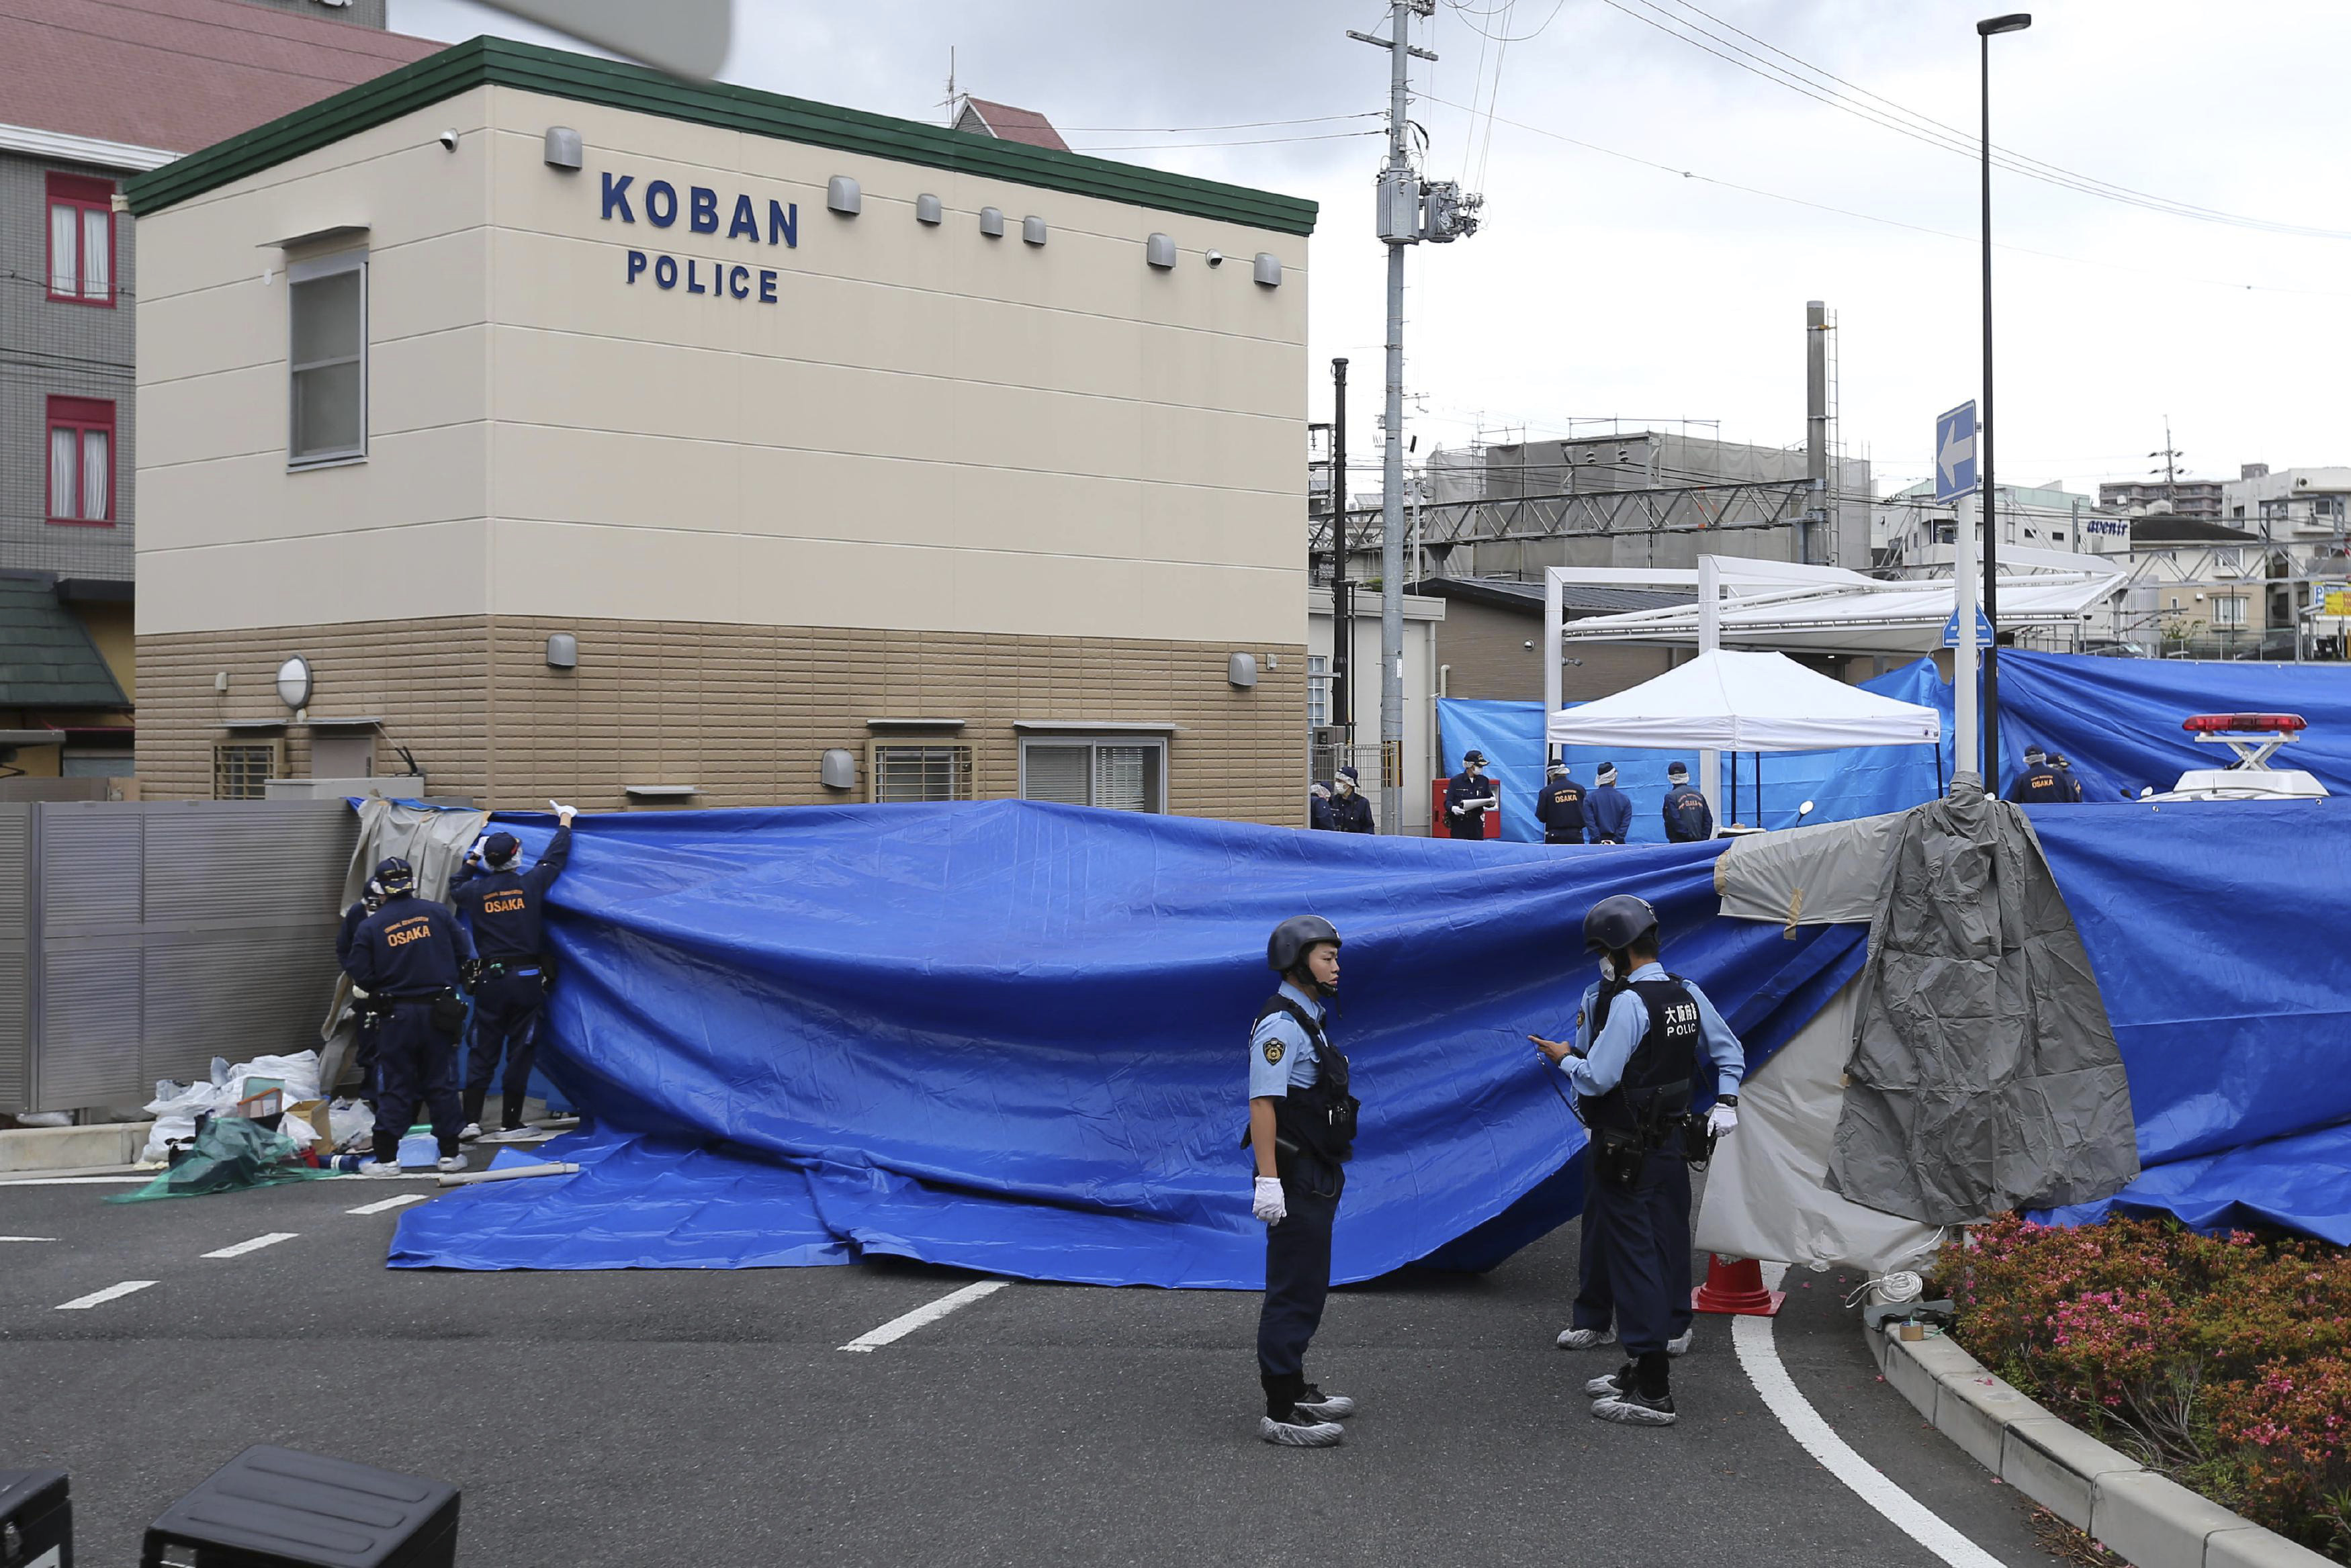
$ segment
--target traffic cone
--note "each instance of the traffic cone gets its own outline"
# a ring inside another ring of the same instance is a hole
[[[1711,1253],[1706,1282],[1692,1292],[1691,1301],[1694,1311],[1719,1314],[1775,1316],[1784,1302],[1784,1292],[1765,1290],[1759,1262],[1753,1260],[1736,1260]]]

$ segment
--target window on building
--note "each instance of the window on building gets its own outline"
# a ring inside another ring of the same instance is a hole
[[[360,251],[296,264],[287,272],[290,330],[289,464],[300,465],[352,460],[366,455],[367,252]]]
[[[266,799],[265,781],[280,775],[281,744],[274,742],[242,742],[216,745],[214,749],[214,799]]]
[[[1308,659],[1309,727],[1319,729],[1330,724],[1331,691],[1330,658],[1322,655],[1310,655]]]
[[[54,300],[110,307],[114,302],[114,228],[111,206],[115,187],[109,180],[52,172],[47,176],[48,297]]]
[[[2241,628],[2245,624],[2246,597],[2241,596],[2214,596],[2212,602],[2214,625],[2218,628]]]
[[[969,800],[973,798],[972,748],[962,744],[874,743],[871,748],[869,769],[870,798],[875,803],[914,803]]]
[[[2260,517],[2266,521],[2283,521],[2288,516],[2288,498],[2278,497],[2262,499],[2260,503]]]
[[[1166,742],[1157,739],[1140,741],[1122,737],[1117,740],[1025,740],[1021,752],[1021,794],[1024,799],[1148,813],[1165,812],[1164,779]]]
[[[2314,519],[2341,522],[2345,515],[2345,497],[2339,494],[2314,496],[2310,498],[2311,512]]]
[[[54,397],[47,400],[47,518],[53,524],[104,525],[112,523],[116,405],[110,400]]]

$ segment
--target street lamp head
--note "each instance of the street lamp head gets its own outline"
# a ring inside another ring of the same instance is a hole
[[[1988,37],[1991,36],[2024,30],[2032,25],[2031,14],[2011,14],[1979,21],[1975,26],[1980,36]]]

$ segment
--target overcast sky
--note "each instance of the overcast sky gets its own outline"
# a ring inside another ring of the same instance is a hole
[[[1413,65],[1429,176],[1463,179],[1489,198],[1481,234],[1408,255],[1406,428],[1431,445],[1564,431],[1569,418],[1717,421],[1725,439],[1788,445],[1803,439],[1804,302],[1823,298],[1839,314],[1843,441],[1876,462],[1881,493],[1927,474],[1933,414],[1978,392],[1978,164],[1812,99],[1667,35],[1700,26],[1785,68],[1886,116],[1908,110],[1974,134],[1980,0],[1698,0],[1720,23],[1676,0],[1443,0],[1414,36],[1442,57]],[[2351,463],[2351,153],[2339,69],[2351,54],[2351,7],[2337,0],[2045,0],[2030,31],[1993,39],[1994,145],[2093,181],[2269,226],[2175,216],[2016,175],[1995,175],[2001,479],[2094,491],[2099,479],[2143,476],[2169,415],[2185,476],[2235,478],[2239,463]],[[1322,205],[1311,248],[1311,417],[1328,418],[1328,358],[1349,355],[1355,453],[1375,442],[1384,265],[1370,208],[1384,96],[1386,56],[1343,36],[1382,26],[1380,0],[739,0],[726,80],[914,119],[943,119],[950,46],[960,89],[1045,112],[1079,150],[1312,198]],[[454,40],[486,31],[558,41],[460,0],[390,0],[394,28]]]

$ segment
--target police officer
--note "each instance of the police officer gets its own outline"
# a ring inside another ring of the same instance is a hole
[[[1339,768],[1328,810],[1330,827],[1341,832],[1369,835],[1375,831],[1371,806],[1361,791],[1358,769],[1351,765]]]
[[[1678,760],[1669,764],[1667,771],[1669,789],[1663,805],[1663,822],[1667,843],[1700,842],[1714,836],[1714,823],[1709,806],[1702,793],[1689,785],[1687,767]]]
[[[1499,797],[1495,782],[1481,775],[1488,760],[1482,752],[1474,749],[1464,753],[1462,771],[1449,780],[1445,797],[1449,835],[1455,839],[1483,839],[1486,810],[1499,808]]]
[[[1333,824],[1330,807],[1331,790],[1320,782],[1310,784],[1310,830],[1322,831],[1332,830]]]
[[[1632,802],[1614,784],[1618,774],[1614,762],[1602,763],[1596,774],[1596,786],[1587,798],[1586,810],[1591,843],[1621,845],[1627,842],[1632,816]]]
[[[1631,1359],[1619,1370],[1586,1383],[1596,1418],[1626,1424],[1669,1425],[1677,1419],[1669,1387],[1670,1356],[1688,1347],[1690,1246],[1684,1122],[1702,1070],[1711,1066],[1719,1096],[1704,1125],[1709,1139],[1733,1130],[1745,1056],[1739,1042],[1698,987],[1669,975],[1657,961],[1659,938],[1654,909],[1635,895],[1615,895],[1594,904],[1583,922],[1587,950],[1601,955],[1601,981],[1586,991],[1574,1043],[1535,1040],[1539,1049],[1563,1070],[1579,1097],[1579,1114],[1589,1128],[1582,1280],[1572,1328],[1558,1337],[1562,1348],[1592,1348],[1619,1337]]]
[[[1582,844],[1585,842],[1585,791],[1573,781],[1569,766],[1562,761],[1553,761],[1548,768],[1546,784],[1536,794],[1536,815],[1544,826],[1546,844]]]
[[[378,1049],[373,1159],[361,1162],[361,1175],[397,1175],[398,1145],[420,1100],[428,1107],[444,1172],[463,1171],[466,1163],[459,1147],[462,1118],[455,1069],[456,1037],[463,1024],[464,1004],[457,992],[461,968],[476,955],[466,931],[448,908],[415,897],[413,867],[403,858],[381,860],[373,876],[383,895],[382,908],[362,920],[353,933],[343,964],[346,973],[384,1008]]]
[[[1266,1290],[1258,1331],[1258,1355],[1266,1407],[1258,1433],[1267,1443],[1311,1448],[1337,1446],[1344,1437],[1338,1421],[1356,1412],[1353,1399],[1324,1393],[1305,1378],[1302,1357],[1322,1317],[1330,1282],[1332,1227],[1353,1137],[1357,1103],[1349,1093],[1349,1064],[1325,1034],[1325,1001],[1338,990],[1340,935],[1320,916],[1297,916],[1280,922],[1269,938],[1268,963],[1281,978],[1278,992],[1260,1007],[1250,1035],[1249,1130],[1244,1141],[1254,1160],[1253,1215],[1267,1226]]]
[[[2072,803],[2081,803],[2085,798],[2083,783],[2073,772],[2069,759],[2062,753],[2053,754],[2050,760],[2059,772],[2062,782],[2067,786]]]
[[[2007,797],[2011,802],[2025,804],[2050,804],[2073,803],[2079,799],[2077,789],[2069,786],[2069,780],[2048,762],[2043,747],[2036,744],[2028,747],[2025,753],[2025,768],[2013,783]]]
[[[477,950],[481,969],[472,986],[475,1002],[464,1098],[465,1137],[493,1143],[521,1141],[535,1136],[521,1119],[535,1053],[535,1033],[545,994],[543,918],[547,891],[568,860],[574,809],[560,807],[558,828],[540,858],[528,871],[519,868],[519,841],[505,831],[491,834],[469,854],[452,885],[452,899]],[[506,1059],[500,1131],[483,1136],[478,1124],[503,1051]]]
[[[352,1002],[355,1022],[354,1055],[362,1084],[361,1093],[372,1103],[376,1095],[374,1075],[381,1013],[375,998],[358,992]],[[384,898],[380,885],[371,877],[364,886],[361,898],[343,912],[335,947],[340,966],[347,961],[352,940],[363,921],[381,908]]]

